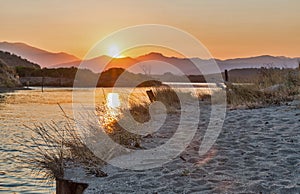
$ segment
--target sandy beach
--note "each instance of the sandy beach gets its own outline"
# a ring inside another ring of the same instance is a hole
[[[143,171],[124,170],[110,165],[106,165],[101,169],[109,175],[106,177],[98,177],[88,173],[81,166],[68,168],[65,174],[65,178],[73,180],[76,182],[88,183],[89,186],[84,193],[254,193],[300,193],[300,110],[296,101],[285,105],[268,107],[257,109],[244,109],[228,110],[222,131],[214,145],[205,156],[199,156],[198,151],[204,131],[202,129],[206,127],[209,114],[209,106],[202,104],[201,109],[202,113],[199,128],[193,140],[183,153],[161,167]],[[174,121],[164,126],[150,137],[143,138],[142,145],[145,149],[164,143],[173,133],[172,128],[176,128],[176,120],[178,116],[176,114],[168,118]]]

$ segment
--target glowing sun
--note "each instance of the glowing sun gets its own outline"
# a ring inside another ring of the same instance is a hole
[[[111,45],[109,48],[108,55],[113,58],[122,58],[123,57],[120,52],[119,48],[115,45]]]

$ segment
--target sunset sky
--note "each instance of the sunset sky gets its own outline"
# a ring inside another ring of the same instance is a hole
[[[224,1],[200,0],[188,0],[184,1],[178,0],[133,0],[129,1],[117,0],[106,1],[92,0],[81,1],[77,0],[0,0],[0,41],[23,42],[36,47],[55,52],[64,51],[75,55],[81,58],[99,40],[111,33],[125,27],[142,24],[165,24],[179,28],[193,35],[203,43],[211,53],[213,57],[222,59],[269,54],[269,55],[299,57],[300,53],[300,0],[228,0]]]

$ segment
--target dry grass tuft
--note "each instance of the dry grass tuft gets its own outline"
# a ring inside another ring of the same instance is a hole
[[[154,100],[162,103],[165,105],[167,113],[174,113],[180,110],[181,104],[180,100],[183,99],[186,101],[194,99],[196,99],[196,97],[192,96],[192,94],[187,92],[177,91],[167,86],[164,86],[160,87],[156,87],[151,89],[154,95]],[[151,118],[149,111],[149,106],[151,105],[150,100],[146,101],[145,99],[134,98],[134,100],[130,101],[129,104],[129,111],[131,115],[134,119],[140,123],[144,123],[149,121]],[[125,117],[127,116],[125,113]]]
[[[289,101],[293,100],[294,96],[300,93],[299,87],[300,85],[300,75],[298,71],[289,69],[285,70],[275,69],[270,69],[262,68],[259,77],[251,81],[255,84],[248,86],[238,85],[227,85],[227,103],[234,106],[243,105],[249,108],[254,108],[267,105],[275,105],[283,103]]]
[[[102,115],[98,118],[100,118],[100,123],[102,124],[102,128],[104,129],[106,134],[115,142],[128,148],[135,149],[140,147],[141,136],[137,134],[133,133],[130,132],[120,126],[119,122],[123,120],[129,119],[125,116],[127,115],[125,111],[121,110],[114,110],[110,109],[105,106],[101,106],[96,108],[97,115]],[[136,118],[140,118],[137,115]]]
[[[150,119],[149,106],[150,104],[146,102],[142,101],[139,103],[135,102],[131,103],[129,111],[131,115],[137,122],[142,123],[148,122]]]
[[[255,80],[253,80],[254,83],[262,88],[266,88],[272,86],[280,84],[282,84],[288,88],[293,87],[298,85],[299,87],[300,83],[300,74],[299,70],[291,69],[287,69],[269,68],[261,68],[259,73],[259,77]]]
[[[60,125],[55,122],[40,124],[38,124],[33,127],[26,127],[32,131],[32,135],[31,139],[27,140],[18,140],[17,142],[25,148],[22,150],[23,156],[16,159],[23,166],[31,169],[35,172],[44,172],[45,177],[49,180],[58,179],[63,179],[64,175],[64,170],[68,162],[73,162],[77,164],[82,164],[88,170],[101,167],[104,163],[103,161],[95,156],[84,143],[79,135],[75,129],[74,124],[70,121],[68,117],[66,116],[67,121],[64,125]],[[100,176],[107,176],[104,172],[100,171]]]
[[[110,124],[114,127],[114,130],[110,133],[108,133],[108,136],[114,141],[123,146],[128,148],[133,149],[141,148],[141,135],[134,133],[132,133],[123,128],[119,124],[117,121],[116,119],[115,121]],[[126,119],[126,117],[124,117],[120,119]],[[131,126],[132,128],[132,123]]]
[[[23,144],[25,148],[22,152],[24,158],[20,158],[21,162],[30,168],[37,172],[43,171],[46,178],[49,179],[62,178],[64,175],[64,165],[65,163],[64,158],[66,153],[64,144],[63,133],[59,130],[60,128],[54,123],[49,124],[43,124],[37,125],[33,128],[27,127],[29,129],[35,134],[31,137],[31,141],[33,145]]]
[[[166,106],[167,110],[169,110],[172,108],[179,109],[180,107],[180,100],[178,96],[179,95],[180,95],[179,91],[175,92],[172,88],[168,87],[164,86],[166,87],[158,87],[153,89],[153,93],[156,101],[160,101],[161,102]]]
[[[243,105],[249,108],[255,107],[265,103],[265,96],[263,92],[259,90],[255,87],[251,86],[239,86],[229,85],[227,89],[227,103],[234,106]]]

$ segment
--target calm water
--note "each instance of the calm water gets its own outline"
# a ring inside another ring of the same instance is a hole
[[[42,174],[32,174],[31,170],[20,166],[12,157],[22,157],[20,150],[24,148],[14,141],[20,138],[23,139],[29,139],[32,133],[23,125],[31,126],[35,123],[44,122],[52,120],[60,122],[63,121],[63,117],[57,103],[61,103],[66,111],[71,111],[71,91],[65,90],[54,91],[54,90],[42,93],[36,89],[31,91],[19,91],[7,94],[4,100],[0,104],[0,155],[0,192],[7,193],[54,193],[54,183],[44,179]]]
[[[42,174],[32,174],[31,170],[26,168],[22,167],[11,158],[14,157],[23,157],[20,151],[24,148],[14,141],[17,139],[30,139],[32,133],[23,125],[33,126],[34,124],[53,121],[60,123],[65,122],[64,116],[57,103],[59,103],[67,114],[72,115],[72,89],[65,89],[46,88],[43,93],[37,88],[33,88],[33,90],[16,91],[16,92],[5,94],[6,97],[0,101],[0,173],[0,193],[55,193],[55,184],[44,179]],[[95,93],[97,103],[102,103],[105,98],[111,89],[106,89],[98,88]],[[145,88],[143,89],[138,89],[135,93],[140,99],[143,95],[145,97]],[[93,91],[90,89],[82,89],[78,92],[81,92],[83,98],[89,98],[83,94]],[[125,88],[119,92],[126,90]]]

